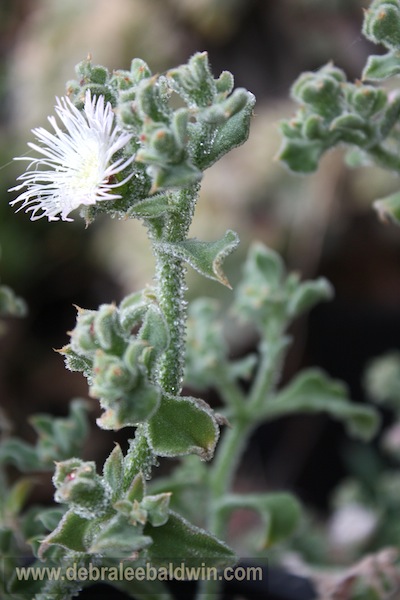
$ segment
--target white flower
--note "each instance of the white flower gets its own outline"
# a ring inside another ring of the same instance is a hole
[[[115,123],[113,110],[110,103],[105,104],[103,96],[94,97],[87,91],[83,112],[79,111],[67,97],[57,98],[56,112],[65,129],[60,128],[54,115],[48,118],[54,134],[41,127],[32,130],[39,144],[29,142],[28,146],[40,154],[38,158],[24,156],[14,159],[31,161],[26,170],[17,180],[23,182],[8,191],[19,191],[26,188],[10,205],[22,202],[18,210],[24,209],[31,212],[31,220],[47,217],[49,221],[63,220],[70,221],[69,213],[81,205],[95,205],[98,201],[113,200],[122,197],[114,193],[114,189],[125,183],[129,177],[121,181],[115,181],[114,176],[123,171],[135,158],[118,158],[113,162],[114,155],[128,143],[132,136],[119,128]]]

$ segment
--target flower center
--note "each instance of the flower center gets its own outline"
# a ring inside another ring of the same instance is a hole
[[[100,174],[104,171],[101,159],[101,155],[98,141],[94,139],[85,140],[84,147],[82,147],[76,157],[74,168],[68,169],[69,177],[69,186],[72,193],[81,194],[91,193],[101,182]]]

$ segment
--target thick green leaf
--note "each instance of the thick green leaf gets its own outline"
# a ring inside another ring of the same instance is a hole
[[[149,561],[153,564],[159,566],[179,566],[183,563],[187,567],[213,566],[220,568],[232,565],[236,562],[236,557],[232,550],[224,543],[209,533],[193,525],[174,512],[170,512],[169,518],[165,525],[158,527],[152,527],[148,522],[144,529],[144,533],[152,537],[153,543],[148,550]]]
[[[171,495],[171,492],[166,492],[154,495],[148,495],[144,497],[141,503],[141,507],[147,512],[148,521],[155,527],[161,526],[165,524],[169,517],[169,507]]]
[[[400,74],[400,51],[393,51],[381,56],[369,56],[365,67],[363,71],[362,78],[363,80],[376,81],[380,81]]]
[[[90,525],[90,521],[78,515],[70,510],[63,517],[54,531],[49,534],[42,542],[39,549],[39,558],[41,558],[48,547],[53,544],[59,545],[67,549],[79,552],[87,552],[85,538]]]
[[[320,278],[314,281],[307,281],[299,284],[290,297],[288,305],[288,314],[293,318],[305,312],[321,301],[331,299],[333,295],[333,286],[324,278]]]
[[[278,160],[282,161],[290,170],[296,173],[311,173],[317,170],[321,157],[326,149],[324,144],[320,140],[284,139],[282,146],[278,154]]]
[[[230,284],[222,270],[221,266],[224,259],[238,246],[239,242],[238,236],[235,232],[228,230],[223,238],[214,242],[206,242],[195,239],[191,239],[178,243],[161,243],[157,246],[167,254],[185,261],[193,268],[201,274],[210,279],[217,281],[230,288]]]
[[[145,548],[152,543],[152,539],[147,535],[143,535],[143,527],[140,525],[133,525],[129,523],[125,516],[117,514],[101,526],[100,531],[92,540],[89,550],[90,553],[100,554],[111,557],[117,557],[131,556],[132,554]]]
[[[19,470],[24,472],[27,471],[37,470],[41,468],[37,454],[34,447],[27,443],[16,438],[10,438],[5,440],[0,446],[0,463],[3,463],[15,465]]]
[[[188,160],[176,164],[154,165],[149,166],[149,171],[152,176],[152,183],[151,193],[155,193],[159,190],[173,188],[185,187],[196,183],[202,179],[202,172]],[[144,156],[143,162],[151,162],[145,160],[146,157]]]
[[[371,439],[376,432],[379,424],[379,416],[373,408],[359,405],[349,401],[346,387],[343,383],[331,379],[319,369],[309,369],[298,376],[291,382],[266,405],[264,414],[267,419],[275,418],[294,413],[307,413],[326,412],[332,417],[343,421],[350,434],[365,440]]]
[[[139,502],[142,500],[145,493],[146,487],[146,483],[142,473],[140,471],[134,478],[127,492],[126,497],[127,500],[132,503],[136,501]]]
[[[211,410],[206,404],[191,397],[176,397],[169,395],[164,395],[159,408],[154,416],[150,418],[147,429],[149,442],[155,454],[162,456],[180,456],[193,453],[206,460],[211,459],[219,436],[219,428]]]
[[[244,143],[247,139],[249,134],[251,117],[255,103],[255,99],[254,95],[244,89],[238,88],[234,92],[225,102],[225,118],[228,117],[224,123],[217,127],[216,134],[207,156],[203,156],[201,163],[201,168],[204,169],[208,168],[220,158],[232,149]],[[237,106],[242,106],[238,111]]]
[[[141,328],[138,334],[138,339],[144,340],[148,343],[150,348],[154,350],[154,354],[158,355],[164,351],[169,345],[169,333],[165,318],[159,307],[154,304],[150,304],[147,311]]]
[[[173,210],[173,206],[171,203],[171,199],[169,194],[164,194],[160,193],[149,197],[133,205],[128,211],[128,216],[134,216],[140,218],[157,218],[169,211]]]
[[[123,464],[124,458],[122,451],[118,443],[104,463],[103,472],[104,479],[112,491],[113,499],[119,496],[123,483],[124,468]]]

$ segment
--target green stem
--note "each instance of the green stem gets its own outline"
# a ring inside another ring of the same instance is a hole
[[[218,536],[223,536],[225,523],[221,520],[216,507],[219,503],[219,500],[227,494],[231,488],[239,460],[245,450],[249,436],[253,428],[253,422],[246,418],[242,418],[234,423],[233,428],[225,430],[224,435],[217,448],[217,451],[211,467],[210,487],[211,493],[211,507],[208,526],[211,532]]]
[[[162,250],[162,243],[177,243],[186,240],[198,195],[199,188],[197,184],[171,194],[171,202],[174,208],[166,215],[164,225],[160,236],[157,241],[161,243],[153,245],[156,258],[156,291],[160,307],[166,320],[170,336],[170,342],[159,369],[158,382],[165,392],[175,395],[180,394],[182,383],[185,353],[186,305],[184,298],[186,287],[185,281],[186,267],[182,260],[174,257]]]
[[[242,454],[245,449],[253,424],[243,417],[235,422],[233,428],[225,430],[224,435],[217,448],[217,453],[213,460],[210,476],[210,503],[208,507],[209,513],[207,527],[208,530],[220,539],[226,539],[226,527],[228,515],[220,510],[220,499],[224,497],[232,485],[237,465]],[[197,596],[198,600],[212,600],[216,598],[221,586],[221,582],[212,578],[200,582]]]
[[[280,333],[271,339],[265,338],[260,344],[260,351],[261,357],[256,377],[249,394],[248,407],[250,413],[257,415],[262,408],[270,391],[274,389],[280,377],[285,352],[290,342],[290,338]]]
[[[249,394],[249,400],[245,407],[245,411],[237,412],[233,428],[225,431],[224,436],[218,445],[216,455],[211,467],[210,482],[210,499],[208,529],[219,538],[226,539],[226,528],[229,511],[221,511],[221,501],[231,490],[236,470],[241,457],[247,445],[251,433],[259,421],[259,413],[268,396],[275,387],[279,378],[284,357],[289,341],[289,337],[284,337],[281,332],[268,342],[262,341],[260,345],[260,352],[261,356],[256,376]],[[218,591],[221,582],[211,580],[202,582],[199,591],[198,599],[213,598]],[[231,406],[238,403],[239,399],[235,397],[235,401],[231,401]]]

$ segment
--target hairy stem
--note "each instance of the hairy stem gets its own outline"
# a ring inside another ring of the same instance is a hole
[[[199,190],[198,184],[178,191],[171,195],[172,210],[167,214],[159,243],[153,244],[156,257],[156,291],[160,307],[166,320],[170,338],[170,343],[161,364],[158,377],[158,383],[165,392],[176,395],[180,394],[182,383],[185,352],[186,308],[184,297],[186,289],[185,281],[186,267],[182,260],[173,257],[163,249],[163,243],[178,243],[186,240]]]

